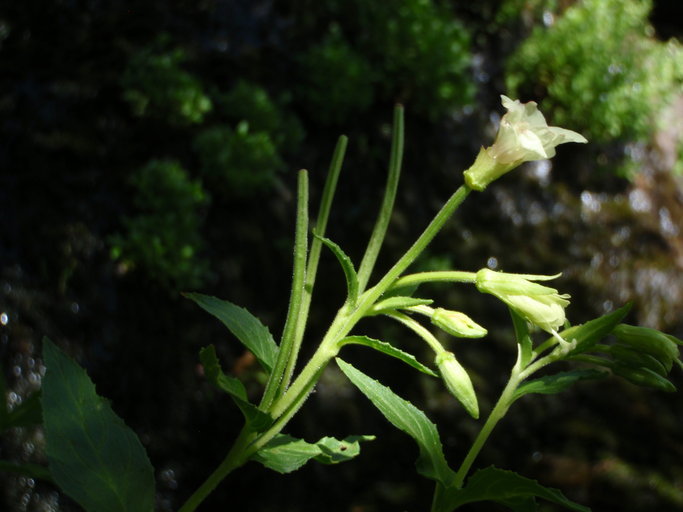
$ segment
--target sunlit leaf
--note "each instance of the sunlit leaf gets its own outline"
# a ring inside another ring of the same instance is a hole
[[[338,245],[327,238],[319,236],[314,231],[313,235],[323,243],[327,248],[331,250],[339,262],[346,278],[348,295],[351,302],[354,303],[358,296],[359,285],[356,270],[351,260]]]
[[[343,339],[339,342],[339,347],[349,344],[363,345],[374,349],[380,352],[400,360],[423,373],[438,378],[438,374],[418,361],[413,355],[400,350],[389,343],[363,336],[350,336]]]
[[[631,309],[631,304],[628,304],[613,312],[580,325],[573,326],[560,332],[561,337],[570,342],[576,340],[577,344],[575,349],[570,352],[570,355],[577,355],[590,349],[613,330],[621,321]]]
[[[197,293],[185,293],[184,296],[194,301],[207,312],[218,318],[247,349],[251,351],[266,371],[270,372],[275,364],[278,348],[268,328],[261,323],[259,319],[245,309],[230,302],[213,297]]]
[[[279,473],[287,473],[295,471],[312,459],[325,464],[333,464],[350,460],[360,453],[360,442],[374,440],[376,436],[350,436],[341,441],[330,437],[325,437],[316,443],[311,443],[283,434],[279,434],[254,455],[252,459]]]
[[[135,433],[114,413],[107,401],[96,394],[95,387],[84,370],[46,338],[43,343],[43,357],[47,370],[43,381],[42,404],[45,428],[46,448],[50,472],[54,480],[61,489],[89,512],[152,512],[154,505],[154,471],[143,447]]]
[[[374,404],[390,423],[413,438],[419,446],[419,456],[416,463],[417,471],[424,476],[435,480],[447,487],[453,480],[455,475],[448,466],[443,453],[442,444],[435,424],[428,419],[423,412],[418,409],[412,404],[395,394],[392,390],[366,375],[341,359],[337,358],[337,364],[344,373],[359,390]]]

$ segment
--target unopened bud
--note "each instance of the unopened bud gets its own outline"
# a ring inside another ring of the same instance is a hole
[[[679,351],[676,343],[668,336],[655,329],[624,324],[620,324],[612,331],[619,341],[629,346],[635,350],[641,352],[651,355],[664,365],[667,373],[671,371],[673,364],[673,360],[679,358]]]
[[[435,362],[440,372],[446,386],[450,392],[464,407],[467,411],[474,419],[478,419],[479,415],[479,410],[477,398],[469,376],[465,369],[458,362],[453,353],[445,351],[437,355]]]
[[[436,308],[431,316],[431,320],[433,324],[449,334],[456,337],[467,338],[480,338],[486,336],[488,330],[475,322],[468,316],[461,312],[453,311],[440,308]]]

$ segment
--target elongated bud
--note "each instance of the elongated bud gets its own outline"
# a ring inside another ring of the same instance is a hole
[[[479,410],[477,398],[469,376],[465,369],[458,362],[453,353],[445,351],[437,355],[435,361],[447,388],[450,392],[464,407],[467,411],[474,419],[478,419],[479,415]]]
[[[673,360],[679,358],[679,351],[675,342],[671,340],[668,336],[655,329],[644,327],[633,326],[625,324],[620,324],[612,331],[619,341],[629,346],[637,351],[652,355],[654,357],[664,365],[667,373],[671,371],[673,364]]]
[[[677,391],[675,387],[669,380],[653,371],[648,368],[643,367],[635,368],[630,366],[617,363],[612,367],[612,371],[616,374],[637,385],[651,388],[667,392],[672,392]]]
[[[668,374],[664,364],[652,355],[638,351],[624,344],[618,344],[611,347],[610,353],[617,362],[622,363],[628,366],[637,367],[645,367],[664,377]]]
[[[462,312],[452,311],[437,307],[431,317],[432,323],[452,336],[466,338],[480,338],[486,336],[489,331],[475,322],[468,316]]]

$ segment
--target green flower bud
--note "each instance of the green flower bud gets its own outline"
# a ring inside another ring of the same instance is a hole
[[[484,337],[487,333],[487,329],[474,322],[470,317],[463,313],[455,311],[448,310],[441,308],[436,308],[431,317],[432,323],[452,336],[464,338],[479,338]]]
[[[481,149],[474,163],[464,174],[466,184],[473,190],[482,191],[491,182],[523,163],[529,161],[548,159],[555,155],[555,147],[560,144],[571,142],[586,143],[587,141],[582,135],[566,129],[548,126],[544,116],[538,111],[536,102],[522,103],[518,100],[512,100],[505,96],[501,96],[503,106],[508,110],[501,120],[499,129],[494,145]]]
[[[611,332],[617,337],[618,341],[632,348],[637,351],[649,354],[658,360],[665,368],[667,373],[671,371],[673,365],[673,361],[679,357],[679,351],[676,343],[671,340],[669,336],[655,329],[624,324],[620,324]]]
[[[484,268],[477,272],[475,279],[475,284],[480,291],[496,296],[525,319],[547,332],[557,336],[557,328],[564,325],[566,317],[564,308],[568,305],[570,296],[566,294],[560,295],[556,289],[548,287],[532,282],[549,280],[557,278],[560,274],[553,276],[518,274],[503,273]]]
[[[440,372],[446,386],[450,392],[464,407],[467,411],[474,419],[478,419],[479,415],[479,410],[477,398],[472,385],[469,375],[456,359],[453,353],[447,351],[443,351],[436,356],[435,362]]]
[[[677,391],[675,387],[669,380],[653,371],[648,368],[642,367],[635,368],[630,366],[617,363],[612,368],[613,372],[634,384],[667,392],[672,392]]]
[[[651,355],[643,352],[637,351],[624,344],[618,344],[611,347],[610,353],[617,362],[628,366],[637,367],[645,367],[664,377],[668,374],[668,372],[663,364],[657,359]]]

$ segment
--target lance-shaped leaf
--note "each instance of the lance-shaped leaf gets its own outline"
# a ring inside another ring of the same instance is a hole
[[[329,249],[330,249],[340,263],[346,279],[348,296],[351,303],[355,303],[358,297],[359,287],[357,274],[354,266],[351,260],[339,246],[328,238],[322,237],[313,232],[313,236],[318,239]]]
[[[135,433],[114,413],[107,401],[96,394],[95,387],[83,369],[48,340],[43,340],[43,357],[47,370],[43,380],[42,403],[49,468],[54,480],[61,489],[89,512],[152,512],[154,505],[154,471],[143,447]]]
[[[196,302],[199,306],[222,322],[230,331],[247,349],[251,351],[266,371],[270,372],[274,366],[278,350],[277,345],[267,327],[262,324],[259,319],[245,309],[230,302],[210,296],[197,293],[185,293],[184,296]]]
[[[566,498],[560,491],[542,486],[536,481],[522,476],[510,471],[490,467],[478,471],[468,479],[467,484],[464,488],[459,489],[452,487],[444,492],[435,510],[442,512],[450,512],[465,504],[484,501],[491,501],[503,504],[518,512],[533,510],[529,508],[530,503],[533,498],[538,497],[574,511],[583,512],[590,512],[589,508],[575,503]]]
[[[448,487],[456,475],[448,466],[443,453],[442,444],[435,424],[430,421],[423,412],[407,401],[395,394],[391,389],[368,376],[337,357],[336,362],[340,368],[356,387],[374,404],[390,423],[413,438],[419,446],[419,456],[416,463],[417,471],[424,476],[435,480]]]
[[[530,338],[528,325],[526,320],[513,309],[509,308],[514,328],[516,340],[519,346],[520,354],[520,362],[522,367],[526,367],[531,360],[533,348],[532,340]]]
[[[280,473],[287,473],[295,471],[312,459],[325,464],[334,464],[350,460],[360,453],[360,442],[374,440],[375,436],[370,435],[350,436],[343,440],[339,440],[331,437],[324,437],[316,443],[311,443],[283,434],[279,434],[252,456],[252,459],[258,461],[266,467]]]
[[[576,355],[589,350],[612,331],[621,321],[631,309],[631,304],[627,304],[613,312],[598,318],[577,326],[573,326],[560,332],[561,337],[569,342],[576,340],[577,344],[575,348],[571,351],[569,355]]]
[[[555,394],[563,391],[575,383],[581,380],[592,380],[605,378],[610,374],[608,370],[594,369],[580,369],[578,370],[568,371],[546,376],[522,383],[516,390],[512,398],[515,400],[527,394],[537,393],[538,394]]]
[[[380,352],[400,360],[405,363],[421,372],[434,377],[440,376],[428,367],[419,362],[413,355],[405,352],[395,347],[389,343],[363,336],[350,336],[343,339],[339,342],[339,347],[350,344],[363,345],[374,349]]]
[[[222,369],[213,345],[209,345],[200,351],[200,360],[204,368],[204,372],[206,377],[214,386],[230,395],[233,400],[240,409],[249,425],[253,430],[259,432],[264,430],[272,424],[272,419],[268,414],[260,410],[254,405],[249,402],[245,387],[239,379],[226,375]]]

